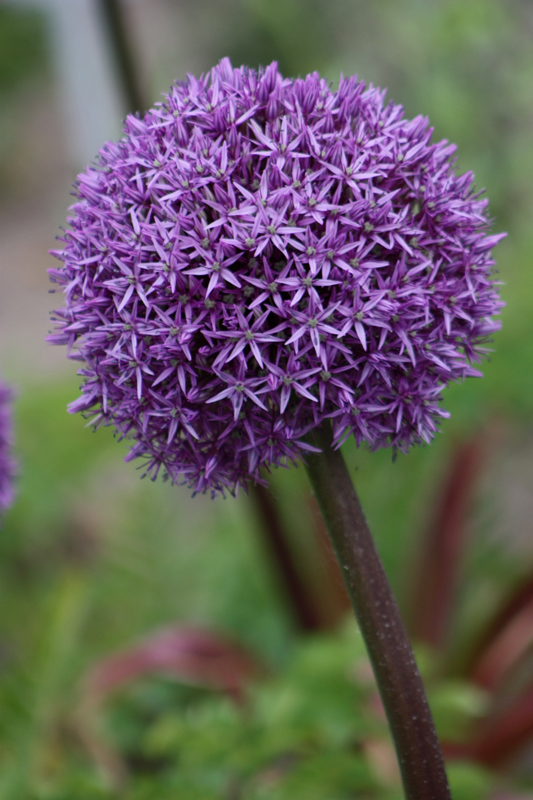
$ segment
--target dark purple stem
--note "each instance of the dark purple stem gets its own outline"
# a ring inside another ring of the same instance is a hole
[[[309,584],[303,578],[297,566],[278,510],[269,490],[258,484],[250,487],[250,492],[260,513],[261,521],[261,529],[283,591],[288,601],[297,624],[301,631],[306,632],[316,631],[323,627],[320,612]]]
[[[370,658],[395,745],[407,800],[451,800],[442,754],[423,686],[397,604],[389,584],[341,452],[332,448],[332,435],[329,423],[324,423],[316,432],[314,442],[323,452],[307,456],[307,471],[336,554]]]

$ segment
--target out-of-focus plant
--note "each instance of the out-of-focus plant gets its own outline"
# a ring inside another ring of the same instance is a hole
[[[119,790],[127,797],[152,796],[150,792],[173,792],[187,798],[297,798],[352,797],[354,789],[375,800],[391,800],[402,797],[400,778],[383,711],[361,635],[352,623],[335,635],[315,635],[300,643],[281,675],[251,680],[249,667],[242,671],[242,654],[208,634],[167,631],[96,665],[88,677],[78,728],[111,792]],[[459,735],[482,710],[484,695],[467,683],[456,680],[437,684],[430,695],[438,726],[444,735]],[[454,764],[450,770],[453,798],[485,799],[496,782],[487,771],[470,763]],[[225,690],[229,666],[231,688],[240,685],[238,704],[212,693],[213,687]],[[91,699],[98,700],[98,719],[90,716]],[[194,650],[195,635],[204,646]]]
[[[457,675],[480,687],[487,695],[486,712],[456,742],[450,741],[446,747],[447,754],[471,759],[496,769],[501,769],[520,754],[533,735],[533,681],[531,677],[531,658],[533,639],[533,578],[529,570],[521,579],[518,586],[510,589],[486,620],[481,630],[471,631],[471,638],[461,653],[449,635],[456,613],[456,585],[467,560],[469,521],[475,485],[480,478],[484,462],[480,457],[482,450],[489,455],[491,442],[490,430],[484,430],[458,446],[442,489],[441,504],[426,536],[423,558],[418,566],[418,580],[412,573],[417,589],[412,614],[412,628],[417,639],[438,651],[442,672]]]

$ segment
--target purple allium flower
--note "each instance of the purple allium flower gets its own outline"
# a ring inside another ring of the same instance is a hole
[[[206,76],[176,84],[164,100],[142,117],[128,116],[123,140],[103,146],[96,163],[79,176],[63,249],[55,253],[64,265],[50,271],[52,280],[64,286],[67,306],[54,314],[60,328],[48,340],[68,346],[70,357],[82,362],[82,396],[69,407],[71,412],[95,410],[97,423],[111,423],[134,443],[128,458],[143,457],[152,478],[162,469],[173,480],[182,479],[198,491],[233,489],[250,478],[258,481],[260,465],[296,460],[306,448],[309,431],[331,417],[336,444],[352,433],[359,443],[400,448],[431,440],[445,411],[439,406],[441,391],[449,382],[480,374],[472,365],[484,355],[487,339],[500,325],[490,318],[502,307],[494,285],[491,249],[502,236],[488,236],[487,201],[473,190],[473,174],[455,175],[452,144],[432,143],[427,118],[404,119],[401,105],[384,104],[384,92],[352,78],[341,78],[337,92],[315,73],[300,80],[283,79],[274,63],[264,70],[234,69],[226,58]]]
[[[15,464],[12,454],[12,424],[11,411],[12,391],[0,381],[0,512],[5,511],[12,503],[14,496],[14,490]]]

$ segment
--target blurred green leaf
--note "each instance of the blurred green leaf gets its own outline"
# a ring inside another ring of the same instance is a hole
[[[12,7],[5,4],[0,7],[0,92],[15,89],[22,81],[43,72],[43,64],[47,63],[46,31],[44,16],[42,12],[36,8],[30,8]]]

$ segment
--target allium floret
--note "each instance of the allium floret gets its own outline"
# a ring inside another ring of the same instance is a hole
[[[329,417],[337,444],[353,433],[357,443],[406,449],[414,443],[429,442],[446,413],[440,406],[442,390],[449,382],[480,374],[472,365],[484,355],[486,341],[500,325],[491,318],[502,307],[495,286],[491,249],[502,236],[488,236],[487,201],[474,192],[472,173],[454,174],[454,144],[431,142],[432,131],[426,118],[404,119],[401,105],[384,102],[384,92],[352,78],[342,78],[336,91],[315,72],[304,79],[283,79],[274,63],[262,70],[234,69],[226,58],[207,75],[175,84],[165,99],[142,117],[128,116],[121,141],[104,145],[95,164],[79,175],[63,250],[55,252],[64,265],[50,271],[52,280],[64,286],[66,306],[53,315],[60,327],[48,340],[67,345],[70,357],[82,362],[83,392],[70,411],[96,412],[96,424],[111,424],[134,442],[128,459],[143,457],[152,478],[160,471],[199,490],[232,490],[249,479],[260,480],[259,467],[298,459],[308,448],[309,431]]]
[[[12,392],[7,386],[0,381],[0,512],[4,511],[12,504],[14,496],[14,483],[16,468],[12,453],[12,419],[11,414]]]

